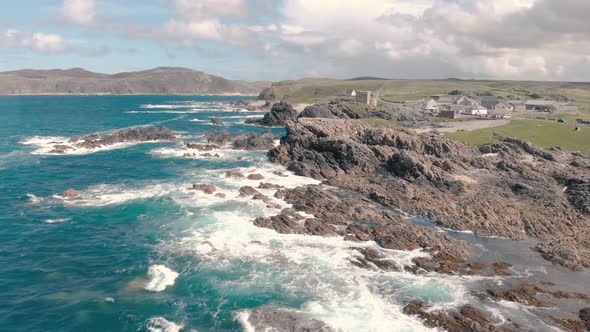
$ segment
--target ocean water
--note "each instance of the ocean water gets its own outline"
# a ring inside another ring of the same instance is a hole
[[[244,119],[263,116],[261,112],[250,112],[234,108],[227,103],[236,97],[154,96],[62,96],[0,97],[0,331],[243,331],[262,330],[246,321],[251,310],[264,305],[290,308],[307,317],[320,319],[344,331],[427,331],[417,319],[402,314],[403,303],[409,299],[420,298],[438,308],[452,308],[477,301],[470,291],[483,282],[499,286],[505,281],[497,278],[453,277],[434,274],[417,276],[404,272],[379,272],[359,268],[350,263],[361,247],[375,247],[374,243],[352,243],[336,238],[278,234],[271,230],[256,227],[251,223],[255,217],[275,214],[279,211],[237,194],[242,185],[256,186],[261,181],[226,179],[224,175],[228,169],[239,169],[243,174],[261,173],[265,181],[292,187],[318,181],[296,176],[266,160],[265,151],[245,152],[225,148],[215,152],[221,157],[185,156],[184,141],[202,141],[205,131],[222,128],[231,132],[265,131],[269,129],[244,124]],[[164,125],[180,134],[178,141],[119,145],[107,149],[80,150],[64,155],[50,155],[51,145],[71,137],[131,127]],[[509,317],[550,329],[528,313],[533,309],[508,304],[485,308],[499,324]],[[212,183],[227,196],[222,198],[187,190],[192,183]],[[379,249],[390,259],[400,263],[428,254],[419,251],[405,252]],[[67,201],[60,194],[70,187],[81,191],[81,200]],[[224,116],[225,127],[213,126],[208,122],[215,116]],[[273,190],[260,190],[272,198]],[[283,129],[277,128],[273,132],[283,135]],[[281,208],[289,205],[277,200]]]

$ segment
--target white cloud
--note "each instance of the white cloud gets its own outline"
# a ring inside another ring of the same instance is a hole
[[[220,17],[237,17],[245,15],[248,8],[247,0],[171,0],[171,1],[178,16],[188,21],[202,20]]]
[[[96,14],[95,4],[95,0],[64,0],[62,4],[60,13],[63,20],[67,22],[82,25],[90,25],[94,23]]]
[[[10,48],[27,48],[39,53],[57,53],[66,51],[68,48],[64,39],[62,36],[55,34],[51,34],[39,32],[31,33],[23,32],[13,29],[9,29],[0,35],[0,46]]]

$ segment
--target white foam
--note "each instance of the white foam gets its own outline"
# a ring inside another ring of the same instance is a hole
[[[67,199],[60,195],[53,195],[54,198],[61,200],[64,204],[71,205],[96,206],[104,206],[121,204],[130,201],[164,196],[179,190],[178,184],[158,183],[149,183],[139,183],[124,185],[118,185],[102,184],[90,187],[80,192],[80,195],[72,199]]]
[[[141,107],[139,108],[150,109],[164,109],[183,108],[189,108],[192,106],[188,105],[170,104],[144,104],[139,106]]]
[[[47,136],[34,136],[19,142],[24,145],[31,145],[39,148],[31,153],[33,154],[40,155],[82,155],[94,153],[101,151],[105,151],[123,148],[138,144],[147,143],[151,141],[139,142],[123,142],[110,145],[97,147],[92,149],[75,147],[74,145],[69,142],[69,138],[65,137]],[[64,153],[51,153],[55,145],[67,145],[72,147],[72,149],[65,150]]]
[[[66,222],[71,220],[71,218],[61,218],[57,219],[47,219],[43,221],[46,223],[52,224],[55,223],[61,223]]]
[[[149,267],[148,274],[151,278],[150,280],[144,287],[147,291],[158,292],[165,290],[169,286],[174,285],[175,281],[179,275],[178,273],[174,271],[163,265],[157,264]]]
[[[162,317],[154,317],[149,319],[146,323],[146,329],[151,332],[178,332],[185,326],[181,324],[180,325],[167,320]]]
[[[319,237],[303,235],[279,234],[272,230],[257,227],[252,224],[253,213],[234,211],[212,212],[208,215],[211,221],[194,229],[192,235],[180,237],[175,241],[162,243],[159,247],[161,251],[191,256],[196,255],[206,269],[232,270],[239,272],[241,268],[247,277],[224,281],[218,285],[220,293],[226,289],[232,292],[248,292],[280,285],[287,292],[286,296],[302,296],[310,298],[300,309],[306,315],[326,322],[332,326],[347,331],[363,330],[380,331],[390,331],[393,325],[401,330],[426,330],[420,321],[402,313],[402,305],[396,293],[402,288],[417,282],[415,293],[421,293],[423,287],[437,288],[432,293],[445,292],[450,299],[440,299],[455,305],[465,302],[468,292],[459,278],[434,274],[423,276],[417,276],[407,272],[391,272],[375,271],[356,267],[350,261],[359,255],[358,249],[369,248],[380,250],[386,258],[400,265],[407,263],[413,258],[428,255],[420,251],[405,252],[381,249],[373,242],[352,243],[337,237]],[[247,312],[242,312],[237,315],[240,322],[247,321]]]
[[[37,204],[41,202],[41,199],[37,197],[37,196],[33,194],[27,193],[28,194],[24,194],[28,197],[29,201],[29,204],[34,205],[32,204]]]
[[[234,319],[235,320],[239,322],[245,332],[254,332],[257,330],[249,323],[250,311],[248,310],[240,310],[235,314]]]

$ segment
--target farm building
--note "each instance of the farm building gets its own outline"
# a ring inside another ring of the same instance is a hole
[[[497,111],[498,112],[512,112],[515,110],[515,106],[513,104],[501,101],[494,106],[493,110]]]
[[[499,102],[498,98],[496,96],[488,95],[483,95],[485,96],[481,96],[481,99],[480,104],[487,109],[494,109],[495,107]]]
[[[371,91],[357,91],[355,95],[355,99],[357,103],[364,104],[374,107],[378,106],[377,105],[377,100],[378,98],[376,94]]]

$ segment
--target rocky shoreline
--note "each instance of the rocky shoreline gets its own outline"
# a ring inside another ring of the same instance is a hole
[[[129,128],[118,130],[108,134],[101,135],[97,134],[93,134],[81,137],[75,136],[70,138],[66,143],[53,145],[53,150],[49,151],[50,154],[63,154],[80,149],[95,149],[105,147],[121,143],[144,142],[155,141],[170,141],[176,139],[177,136],[170,130],[164,127],[148,127],[146,128]]]
[[[383,249],[410,250],[419,249],[429,253],[429,257],[414,258],[411,265],[399,266],[387,260],[376,250],[361,250],[351,263],[362,268],[391,271],[403,270],[418,274],[434,272],[458,275],[511,276],[511,264],[504,262],[481,263],[470,259],[470,242],[452,237],[432,227],[410,223],[410,216],[425,216],[442,228],[471,233],[481,237],[498,237],[514,240],[535,239],[538,243],[530,249],[550,261],[577,272],[590,267],[590,158],[558,149],[546,151],[520,140],[507,138],[502,143],[478,148],[449,140],[434,133],[419,135],[410,130],[374,127],[349,114],[336,115],[331,108],[314,105],[295,116],[284,101],[279,107],[274,107],[257,125],[286,126],[287,133],[278,146],[269,150],[268,155],[271,162],[284,165],[295,174],[322,180],[322,184],[290,189],[279,188],[275,195],[292,205],[292,209],[285,209],[275,216],[257,218],[253,224],[283,233],[338,236],[350,241],[374,241]],[[419,316],[426,326],[452,331],[521,331],[529,328],[508,322],[500,326],[493,325],[484,312],[472,306],[465,306],[451,312],[430,311],[425,303],[413,299],[407,305],[403,313]],[[550,290],[526,282],[514,289],[487,289],[481,301],[509,301],[531,306],[549,306],[553,304],[537,298],[537,294],[562,299],[574,299],[588,307],[590,296]],[[588,308],[580,308],[576,318],[542,317],[546,321],[570,331],[584,331],[589,327]],[[321,325],[311,331],[327,329]]]

